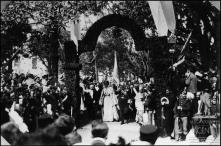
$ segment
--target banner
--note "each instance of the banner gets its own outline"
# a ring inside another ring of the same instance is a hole
[[[114,67],[112,75],[113,75],[113,82],[117,83],[119,86],[120,81],[119,80],[118,70],[117,59],[117,53],[115,50],[114,54],[115,52],[115,56],[113,57],[115,57],[114,62]]]
[[[175,33],[176,23],[175,17],[174,10],[173,6],[172,1],[148,1],[153,18],[156,26],[157,30],[159,36],[167,36],[168,30],[170,30],[173,34]]]
[[[78,52],[78,40],[80,40],[80,27],[79,20],[75,20],[71,22],[71,40],[73,40],[76,46]]]
[[[220,1],[209,1],[212,5],[212,6],[216,7],[220,12]]]
[[[10,2],[11,1],[1,1],[1,11],[5,9]]]
[[[173,32],[171,33],[175,34],[176,24],[176,22],[174,10],[172,1],[160,1],[164,15],[167,25],[168,28],[170,32]]]

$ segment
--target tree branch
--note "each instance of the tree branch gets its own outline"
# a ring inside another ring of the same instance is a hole
[[[135,76],[140,76],[138,74],[134,72],[130,69],[126,69],[127,72],[128,70],[128,72],[133,74]]]
[[[3,71],[9,64],[10,63],[15,59],[15,58],[21,50],[21,48],[19,48],[15,53],[6,63],[2,65]]]
[[[49,67],[41,56],[39,56],[40,59],[47,69]]]
[[[136,61],[131,59],[131,56],[127,51],[126,54],[128,58],[128,59],[133,66],[139,66],[139,65]]]

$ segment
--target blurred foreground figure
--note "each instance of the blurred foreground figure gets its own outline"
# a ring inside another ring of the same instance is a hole
[[[5,138],[1,136],[1,145],[10,145],[5,139]]]
[[[157,127],[156,127],[152,125],[144,125],[146,126],[141,126],[140,131],[140,140],[133,142],[131,142],[131,145],[154,145],[158,137],[159,132]]]
[[[65,137],[63,137],[59,134],[55,132],[56,133],[47,133],[43,131],[39,131],[34,133],[28,134],[24,134],[21,136],[19,138],[15,143],[14,145],[16,146],[27,145],[51,145],[58,146],[62,145],[63,146],[67,146],[67,144],[64,138]]]
[[[18,138],[20,134],[21,136],[21,131],[19,130],[19,126],[16,124],[12,122],[8,122],[2,125],[1,126],[1,135],[8,143],[13,144]]]
[[[99,144],[103,144],[103,145],[107,144],[107,137],[109,130],[109,128],[106,123],[105,123],[101,121],[97,120],[98,121],[93,121],[92,124],[92,129],[91,134],[92,132],[92,138],[91,145],[95,145],[99,143]]]
[[[75,132],[72,132],[66,135],[65,138],[68,144],[71,145],[76,145],[74,144],[78,145],[78,143],[81,143],[82,142],[82,138],[78,133],[74,131]]]

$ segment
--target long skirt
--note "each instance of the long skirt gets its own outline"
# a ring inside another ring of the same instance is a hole
[[[103,121],[110,122],[114,120],[114,115],[113,106],[113,102],[111,96],[106,96],[105,98],[104,96],[104,100],[103,113]]]
[[[143,123],[143,118],[144,110],[137,110],[136,117],[136,122],[139,123]]]

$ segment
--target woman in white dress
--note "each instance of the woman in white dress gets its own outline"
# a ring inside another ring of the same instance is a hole
[[[114,112],[113,108],[115,108],[115,104],[113,98],[113,96],[114,92],[112,87],[109,87],[109,82],[107,81],[104,82],[104,87],[102,91],[101,96],[99,103],[99,104],[103,106],[103,112],[102,112],[103,114],[102,115],[103,121],[108,122],[110,122],[114,120]]]
[[[136,115],[136,119],[135,119],[137,123],[139,123],[141,125],[143,124],[143,120],[144,108],[144,103],[143,99],[144,99],[143,87],[141,86],[137,89],[133,88],[134,91],[136,95],[135,98],[135,106],[137,111]]]
[[[118,97],[119,93],[117,92],[119,92],[116,85],[114,83],[113,86],[113,99],[112,97],[113,101],[113,106],[112,110],[113,108],[114,119],[115,121],[119,121],[119,114],[118,109],[119,111]]]

